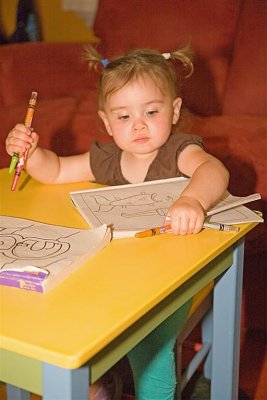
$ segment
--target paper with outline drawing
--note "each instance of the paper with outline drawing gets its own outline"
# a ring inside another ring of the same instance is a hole
[[[45,292],[49,290],[72,273],[87,260],[88,260],[109,243],[111,239],[111,233],[109,228],[103,224],[96,229],[83,230],[55,225],[46,224],[31,220],[5,216],[0,216],[0,284],[10,286],[17,286],[16,281],[21,283],[20,287],[30,290]],[[40,273],[40,279],[38,279],[38,273]]]
[[[131,237],[137,232],[162,225],[169,208],[174,201],[178,198],[188,183],[190,179],[182,178],[167,179],[147,182],[139,184],[132,184],[108,187],[82,191],[70,192],[71,199],[76,207],[88,224],[94,228],[104,223],[112,227],[114,238]],[[220,201],[206,214],[210,216],[210,221],[228,223],[263,222],[262,218],[246,207],[239,205],[249,201],[253,201],[261,198],[259,194],[242,198],[233,196],[227,191]],[[227,211],[229,208],[231,212]]]

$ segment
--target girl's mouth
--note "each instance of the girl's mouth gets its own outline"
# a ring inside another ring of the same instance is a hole
[[[149,141],[149,138],[146,136],[142,137],[139,137],[135,139],[134,140],[135,143],[139,143],[140,144],[145,143]]]

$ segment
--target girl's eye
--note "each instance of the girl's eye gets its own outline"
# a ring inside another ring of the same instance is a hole
[[[157,114],[159,112],[156,110],[150,110],[152,111],[147,111],[147,115],[149,116],[153,116]]]
[[[126,115],[119,116],[119,120],[128,120],[129,119],[129,115],[125,114]]]

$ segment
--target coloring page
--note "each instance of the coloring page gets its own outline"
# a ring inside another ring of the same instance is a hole
[[[4,216],[0,216],[0,269],[21,268],[27,266],[32,266],[42,268],[54,273],[62,269],[62,267],[66,268],[76,260],[90,254],[102,241],[105,242],[106,236],[106,228],[97,230],[83,230],[53,225],[45,224],[30,220]]]
[[[162,180],[152,181],[139,184],[132,184],[108,187],[101,189],[95,189],[82,191],[72,192],[70,194],[72,201],[88,224],[93,227],[97,227],[104,223],[111,227],[113,231],[113,237],[128,237],[133,236],[136,232],[163,225],[166,216],[170,207],[183,191],[188,184],[190,180],[185,178],[174,178]],[[260,195],[256,194],[245,197],[238,197],[232,196],[228,191],[221,198],[207,213],[211,222],[229,223],[262,222],[261,218],[246,207],[239,205],[259,199]]]
[[[165,218],[171,205],[179,196],[181,192],[188,184],[188,180],[181,178],[177,186],[177,180],[170,179],[165,181],[164,186],[155,181],[150,182],[140,185],[126,185],[71,193],[72,200],[89,224],[95,227],[104,223],[112,227],[117,231],[123,230],[136,231],[163,224]]]

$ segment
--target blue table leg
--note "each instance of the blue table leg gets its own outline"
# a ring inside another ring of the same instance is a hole
[[[43,363],[43,400],[88,400],[89,382],[89,367],[86,365],[78,369],[71,370],[65,369],[48,364]]]
[[[6,394],[7,400],[30,400],[30,393],[24,390],[9,384],[7,384],[6,387]]]
[[[204,366],[204,375],[207,379],[211,380],[212,374],[212,352],[213,332],[213,309],[210,309],[203,319],[201,323],[201,332],[202,340],[203,344],[207,343],[211,345],[211,349],[208,354],[205,361]]]
[[[222,400],[238,400],[239,368],[240,344],[241,308],[243,271],[244,243],[244,239],[242,239],[234,246],[233,262],[232,266],[219,278],[215,285],[214,292],[213,315],[213,335],[212,366],[211,399]]]

